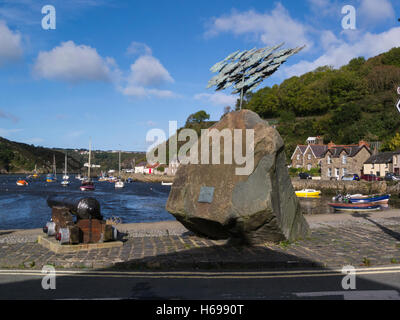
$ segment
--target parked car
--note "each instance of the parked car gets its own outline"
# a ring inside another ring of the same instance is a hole
[[[360,181],[360,178],[358,174],[344,174],[346,175],[342,176],[341,180],[346,181]]]
[[[312,179],[312,176],[310,174],[303,172],[299,173],[300,180],[301,179]]]
[[[400,181],[400,176],[398,175],[393,174],[395,173],[386,173],[385,178],[386,181]]]
[[[375,174],[365,174],[361,176],[361,179],[367,181],[380,181],[382,180],[379,176],[378,178]]]

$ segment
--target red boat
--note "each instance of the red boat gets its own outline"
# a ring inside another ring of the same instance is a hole
[[[94,185],[92,181],[84,181],[80,187],[80,190],[83,191],[94,191],[95,189]]]

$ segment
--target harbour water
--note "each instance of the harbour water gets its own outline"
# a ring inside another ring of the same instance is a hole
[[[56,194],[65,196],[81,194],[84,197],[94,197],[101,203],[101,212],[106,219],[115,216],[120,218],[123,223],[147,222],[175,220],[173,216],[166,211],[165,208],[171,186],[163,186],[159,183],[144,183],[140,182],[126,183],[124,189],[115,189],[114,183],[95,181],[95,191],[82,192],[79,188],[82,182],[72,177],[70,186],[65,187],[61,186],[62,176],[59,174],[57,182],[47,183],[43,174],[38,180],[28,180],[29,186],[16,186],[16,180],[25,176],[9,175],[0,175],[0,230],[13,229],[23,229],[40,228],[44,226],[51,216],[51,210],[48,206],[46,201],[48,196]]]
[[[17,186],[16,181],[24,176],[18,175],[0,175],[0,230],[42,228],[51,216],[51,209],[46,205],[48,196],[56,194],[65,196],[72,195],[82,195],[82,197],[94,197],[100,202],[102,214],[106,219],[114,216],[120,218],[123,223],[131,223],[176,220],[173,216],[166,211],[165,207],[171,187],[161,185],[161,183],[146,183],[142,182],[126,183],[124,189],[115,189],[114,183],[95,181],[95,191],[82,192],[79,188],[82,182],[72,177],[70,186],[65,187],[61,186],[62,176],[58,176],[57,182],[47,183],[44,176],[36,180],[29,180],[29,186]],[[327,204],[332,202],[332,196],[323,196],[317,199],[299,199],[303,214],[329,214],[335,211]]]

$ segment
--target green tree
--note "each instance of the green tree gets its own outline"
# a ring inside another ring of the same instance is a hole
[[[393,151],[400,149],[400,133],[396,133],[394,137],[389,141],[389,148],[392,152]]]
[[[190,124],[195,124],[195,123],[199,124],[209,119],[210,119],[210,115],[208,114],[203,110],[202,110],[190,115],[187,119],[186,124],[186,126],[190,126]]]

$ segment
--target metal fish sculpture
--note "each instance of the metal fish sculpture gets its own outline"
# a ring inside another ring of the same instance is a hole
[[[275,46],[242,51],[238,50],[230,54],[223,60],[211,67],[209,70],[218,74],[209,80],[207,88],[215,86],[217,91],[226,89],[230,87],[234,88],[233,94],[241,93],[241,102],[245,93],[250,90],[253,90],[263,82],[263,80],[271,75],[290,57],[302,50],[305,46],[292,49],[283,49],[279,50],[283,45],[283,43]],[[400,113],[400,106],[398,102],[397,107]]]

